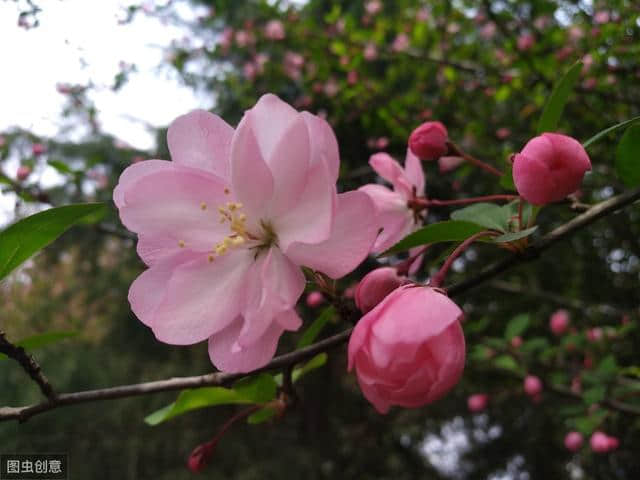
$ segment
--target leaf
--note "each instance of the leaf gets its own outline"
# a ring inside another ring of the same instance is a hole
[[[600,402],[605,398],[606,394],[606,387],[603,385],[597,385],[583,392],[583,399],[586,404],[589,405]]]
[[[583,146],[585,149],[595,143],[609,134],[626,127],[636,122],[640,121],[640,115],[617,124],[607,128],[599,132],[593,136],[583,143]]]
[[[580,432],[585,435],[589,435],[598,428],[607,415],[607,412],[601,409],[589,415],[589,416],[572,419],[569,423]]]
[[[69,174],[73,175],[75,172],[65,163],[61,161],[55,160],[48,160],[48,164],[62,174]]]
[[[465,221],[481,225],[489,229],[497,230],[503,232],[507,231],[507,223],[505,217],[505,212],[501,206],[493,203],[477,203],[450,213],[453,220]]]
[[[555,86],[539,120],[537,131],[539,133],[548,132],[556,130],[560,118],[574,86],[578,80],[583,66],[582,62],[579,61],[572,65],[569,69]]]
[[[277,413],[277,409],[271,406],[266,406],[251,414],[247,419],[247,423],[252,424],[257,424],[262,423],[269,420],[274,417]]]
[[[499,368],[515,372],[517,372],[520,370],[518,365],[516,361],[510,356],[506,355],[502,355],[497,357],[493,361],[494,365]]]
[[[616,170],[618,177],[622,180],[625,185],[630,187],[640,185],[640,125],[633,125],[626,130],[621,139],[616,149]]]
[[[544,350],[549,347],[549,342],[546,338],[542,337],[536,337],[529,340],[525,341],[521,347],[521,350],[524,352],[531,353],[538,350]]]
[[[297,348],[302,348],[307,346],[314,342],[317,337],[334,315],[335,314],[335,310],[333,306],[327,306],[305,331],[297,343]]]
[[[517,336],[521,336],[528,327],[530,322],[529,315],[525,313],[526,314],[520,314],[512,318],[508,323],[505,330],[505,337],[508,341]]]
[[[75,336],[79,333],[75,331],[55,331],[31,336],[17,342],[16,345],[22,347],[28,351],[50,344]],[[0,360],[7,359],[6,355],[0,353]]]
[[[443,242],[462,241],[475,234],[486,229],[477,224],[465,221],[450,220],[431,224],[424,227],[410,234],[392,247],[380,255],[380,257],[407,250],[414,247],[432,243]]]
[[[517,232],[512,232],[506,233],[497,237],[494,237],[493,240],[496,243],[506,243],[521,239],[529,236],[535,232],[538,228],[538,226],[533,226],[533,227]]]
[[[63,206],[43,211],[20,220],[0,232],[0,279],[4,278],[13,270],[38,251],[52,242],[74,224],[87,216],[105,208],[103,203],[88,203]]]
[[[265,403],[275,398],[277,387],[275,380],[271,375],[265,373],[257,376],[244,379],[236,383],[233,389],[222,387],[206,387],[182,391],[175,402],[160,409],[147,416],[144,420],[148,425],[154,426],[182,414],[194,410],[218,405],[233,404],[244,404]]]
[[[328,358],[328,354],[324,352],[315,356],[304,365],[301,367],[295,369],[292,373],[292,382],[295,383],[296,382],[305,375],[310,372],[325,365]]]

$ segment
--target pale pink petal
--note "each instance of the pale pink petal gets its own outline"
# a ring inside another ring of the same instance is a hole
[[[237,349],[237,341],[242,325],[242,318],[238,318],[221,331],[209,338],[209,355],[212,362],[219,370],[232,373],[239,372],[249,372],[265,365],[272,359],[275,354],[279,338],[283,332],[283,328],[276,323],[272,324],[263,335],[251,347],[243,349]]]
[[[276,321],[280,326],[286,330],[291,331],[296,331],[300,328],[302,324],[302,320],[294,309],[292,309],[282,313],[276,317]]]
[[[137,181],[147,175],[159,171],[174,171],[173,163],[165,160],[145,160],[131,165],[124,170],[121,175],[118,183],[114,189],[113,194],[113,199],[116,207],[121,208],[125,203],[124,196],[126,191]]]
[[[195,110],[174,120],[169,127],[167,134],[168,147],[173,161],[179,164],[202,169],[212,172],[225,179],[229,178],[230,147],[234,129],[219,117],[204,110]]]
[[[227,224],[220,224],[217,206],[229,201],[229,196],[224,194],[225,184],[222,179],[204,171],[176,165],[168,169],[164,168],[160,170],[146,175],[132,183],[127,183],[127,187],[120,192],[122,202],[119,211],[122,222],[128,229],[148,237],[162,237],[167,244],[171,241],[185,248],[197,251],[210,251],[214,244],[229,233]]]
[[[306,122],[311,143],[311,157],[313,165],[322,162],[327,166],[330,180],[335,183],[338,177],[340,160],[337,140],[333,131],[329,124],[323,119],[308,112],[302,112],[302,116]]]
[[[231,153],[231,164],[232,192],[239,201],[243,204],[248,217],[248,225],[259,221],[267,211],[274,192],[274,179],[257,142],[251,112],[250,110],[245,115],[236,129],[232,142]]]
[[[273,220],[275,229],[278,234],[278,244],[282,250],[286,251],[292,242],[313,243],[319,243],[327,239],[330,235],[337,198],[335,187],[335,183],[330,181],[327,170],[324,165],[319,164],[313,167],[309,174],[307,185],[301,197],[291,206],[289,210]]]
[[[375,239],[378,229],[375,220],[375,210],[371,201],[365,193],[355,191],[338,194],[338,202],[332,230],[330,238],[320,244],[312,244],[294,243],[285,251],[285,255],[295,263],[320,271],[332,278],[339,278],[349,273],[359,265],[366,257]]]
[[[151,319],[145,319],[145,323],[150,325],[158,339],[166,343],[184,345],[200,342],[224,328],[239,315],[242,305],[243,292],[246,284],[248,270],[253,261],[254,252],[246,249],[232,251],[215,258],[214,262],[209,262],[205,253],[198,259],[179,266],[175,269],[167,285],[167,292],[163,300],[154,312]]]
[[[281,140],[285,135],[291,124],[300,118],[298,112],[292,107],[273,94],[265,94],[258,101],[254,107],[247,111],[246,115],[251,115],[253,124],[252,124],[257,140],[259,147],[264,159],[268,162],[272,157],[272,153]]]
[[[405,160],[405,171],[406,177],[412,186],[416,187],[416,196],[423,196],[425,189],[425,179],[424,172],[421,161],[408,148]]]
[[[138,235],[137,252],[146,265],[151,266],[164,260],[181,251],[185,251],[186,249],[181,248],[179,244],[174,237],[167,235],[163,236],[157,235],[145,236],[147,235]]]
[[[406,200],[412,197],[412,186],[400,164],[389,155],[385,153],[376,153],[370,157],[369,163],[379,176],[391,183],[393,186],[395,191],[401,194]]]

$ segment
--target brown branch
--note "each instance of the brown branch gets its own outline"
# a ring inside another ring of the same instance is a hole
[[[270,370],[277,370],[293,365],[324,351],[344,343],[349,339],[352,329],[348,329],[338,334],[301,349],[277,357],[264,367],[245,374],[239,373],[232,374],[220,372],[199,376],[178,378],[58,395],[55,400],[22,407],[0,407],[0,421],[13,420],[24,421],[34,415],[60,407],[82,403],[135,396],[161,392],[208,386],[228,385],[234,381],[259,372]],[[447,292],[454,297],[474,287],[508,269],[523,262],[532,260],[552,245],[601,218],[640,199],[640,188],[629,191],[593,206],[590,210],[578,216],[539,239],[522,253],[513,255],[492,265],[477,275],[450,287]],[[605,404],[610,408],[627,413],[638,414],[635,407],[610,400]]]
[[[4,332],[0,331],[0,352],[19,363],[23,369],[33,380],[38,386],[43,394],[51,401],[55,401],[56,395],[50,383],[42,371],[40,366],[37,361],[22,348],[13,344],[7,340]]]

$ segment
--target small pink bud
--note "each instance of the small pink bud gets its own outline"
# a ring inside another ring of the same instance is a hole
[[[282,22],[274,19],[269,21],[266,25],[264,31],[265,37],[271,40],[283,40],[286,35],[284,26]]]
[[[460,321],[464,313],[454,302],[434,288],[414,285],[405,285],[396,289],[372,310],[362,317],[355,327],[349,342],[348,353],[348,370],[355,368],[360,387],[364,395],[375,407],[378,412],[385,413],[394,405],[412,408],[418,407],[435,402],[457,384],[464,368],[465,354],[465,343]]]
[[[369,272],[360,282],[355,291],[355,301],[358,308],[365,314],[370,311],[377,305],[389,294],[397,288],[402,285],[406,278],[399,276],[395,268],[387,267],[382,267]]]
[[[371,61],[376,59],[378,55],[377,49],[375,45],[375,44],[370,43],[365,46],[365,47],[363,51],[363,55],[366,60]]]
[[[534,46],[535,42],[535,38],[530,34],[523,34],[518,37],[517,42],[517,46],[520,51],[524,51],[528,50]]]
[[[192,451],[187,461],[187,465],[190,470],[195,473],[199,473],[206,467],[210,460],[212,456],[217,442],[213,443],[209,442],[210,443],[205,443],[198,446]]]
[[[313,291],[308,294],[306,298],[306,305],[312,308],[315,308],[319,306],[326,301],[322,293],[318,291]]]
[[[591,169],[591,162],[585,150],[579,142],[573,138],[568,136],[554,133],[545,133],[533,138],[526,144],[522,151],[514,156],[513,165],[513,179],[519,194],[526,200],[536,205],[540,205],[561,200],[580,187],[585,172]]]
[[[25,181],[32,171],[31,167],[27,165],[20,165],[17,170],[16,175],[18,181]]]
[[[501,127],[496,130],[496,137],[499,139],[503,140],[510,136],[511,135],[511,131],[509,128],[505,127]]]
[[[618,437],[608,436],[608,450],[611,451],[616,450],[619,446],[620,443]]]
[[[573,431],[567,434],[564,439],[564,444],[567,449],[572,452],[576,452],[582,447],[583,443],[583,436],[579,432]]]
[[[36,143],[32,145],[32,154],[36,156],[45,153],[47,149],[45,145],[40,143]]]
[[[520,336],[516,336],[511,339],[511,344],[513,348],[517,349],[522,345],[523,341],[521,337]]]
[[[476,412],[480,412],[486,409],[488,405],[489,397],[487,394],[474,394],[469,396],[467,400],[467,404],[469,411],[476,413]]]
[[[589,342],[596,342],[602,339],[603,335],[603,333],[602,329],[598,327],[594,327],[587,330],[587,332],[586,336]]]
[[[422,124],[413,130],[409,138],[409,147],[412,153],[422,160],[434,160],[446,154],[448,150],[447,142],[448,138],[448,133],[446,128],[441,122],[435,121],[430,121]]]
[[[570,321],[569,312],[563,309],[555,311],[551,316],[549,322],[551,331],[556,335],[561,335],[566,332]]]
[[[390,142],[388,137],[379,137],[376,141],[376,146],[379,150],[383,150],[388,146]]]
[[[456,169],[460,165],[465,161],[462,157],[454,156],[443,156],[438,159],[438,164],[440,173],[445,173]]]
[[[604,433],[600,431],[595,431],[592,435],[590,439],[590,445],[592,450],[597,453],[605,453],[609,451],[610,447],[610,441],[608,436]]]
[[[527,375],[524,381],[524,390],[527,395],[534,397],[541,393],[543,388],[541,380],[537,376],[531,375]]]
[[[347,76],[347,80],[348,84],[353,85],[355,85],[358,81],[358,72],[354,70],[352,70],[348,72]]]

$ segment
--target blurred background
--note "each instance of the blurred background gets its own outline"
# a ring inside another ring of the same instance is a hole
[[[501,168],[535,133],[535,124],[556,80],[578,59],[585,65],[561,123],[562,131],[582,141],[609,126],[640,114],[640,4],[633,0],[338,1],[180,0],[153,1],[1,0],[0,5],[1,58],[0,93],[0,227],[47,207],[87,201],[108,202],[108,212],[90,225],[74,228],[0,285],[0,327],[13,341],[53,331],[65,339],[32,351],[58,391],[73,391],[211,372],[205,344],[182,348],[162,344],[129,312],[128,286],[144,267],[136,255],[134,239],[121,227],[110,198],[121,171],[132,163],[151,158],[169,158],[165,140],[167,125],[177,116],[195,108],[209,109],[234,125],[261,94],[271,91],[298,108],[326,117],[338,137],[342,162],[339,187],[345,191],[377,179],[367,163],[370,154],[384,150],[403,160],[410,131],[430,118],[446,123],[451,138],[473,154]],[[553,248],[548,254],[456,299],[466,312],[467,367],[462,382],[442,401],[419,410],[395,410],[381,417],[364,400],[346,366],[344,348],[331,353],[328,363],[296,384],[302,401],[280,420],[254,426],[237,424],[221,443],[204,477],[215,479],[326,478],[363,479],[640,479],[640,418],[604,408],[601,401],[613,395],[637,404],[640,393],[639,329],[640,211],[637,205],[601,221]],[[184,460],[197,444],[209,440],[235,407],[216,407],[185,415],[151,428],[143,417],[175,399],[174,393],[75,406],[39,415],[22,424],[0,423],[0,452],[68,452],[73,479],[190,479]],[[430,163],[426,168],[428,196],[442,199],[505,192],[494,179],[465,165],[445,173]],[[590,149],[594,170],[586,178],[580,201],[591,205],[625,190],[625,179],[614,174],[615,135]],[[0,405],[18,406],[39,401],[39,391],[15,362],[0,358]],[[588,436],[599,428],[619,437],[622,446],[614,453],[596,456],[587,446],[575,454],[563,448],[563,436],[571,429]],[[547,392],[535,403],[522,394],[521,377],[526,371],[582,394],[582,400]],[[504,253],[477,246],[456,262],[452,282],[466,277]],[[547,319],[558,307],[570,310],[573,332],[561,338],[551,335]],[[562,203],[541,213],[541,231],[546,231],[576,215]],[[479,391],[490,395],[489,409],[476,415],[467,411],[466,397]],[[432,248],[420,276],[425,277],[444,251]],[[346,289],[371,267],[370,263],[339,283]],[[279,352],[291,350],[299,333],[283,337]],[[306,322],[318,316],[320,310],[299,305]],[[449,210],[431,211],[429,221],[447,219]],[[322,336],[347,328],[333,321]],[[587,333],[596,327],[602,334],[596,339]]]

